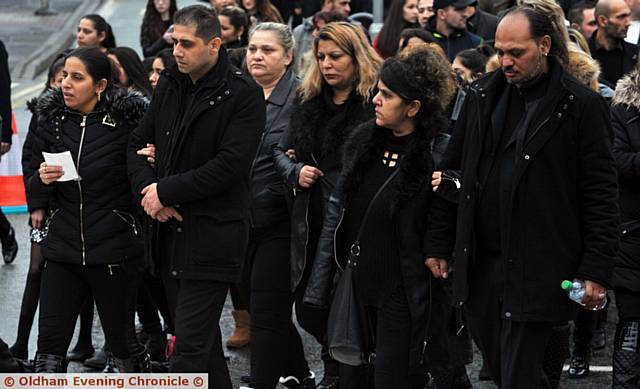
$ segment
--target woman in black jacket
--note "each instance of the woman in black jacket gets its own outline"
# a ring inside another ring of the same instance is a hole
[[[334,264],[352,266],[354,291],[361,311],[366,355],[375,353],[374,372],[375,388],[424,388],[427,369],[433,371],[446,357],[446,345],[436,348],[446,339],[444,327],[447,302],[440,281],[433,280],[425,265],[424,238],[427,230],[428,214],[433,194],[430,179],[434,166],[431,145],[434,135],[447,130],[446,109],[455,89],[447,60],[430,48],[420,46],[403,52],[400,57],[387,59],[381,68],[377,94],[374,98],[376,119],[359,126],[350,137],[344,152],[344,166],[337,185],[329,201],[313,268],[304,299],[304,303],[328,307],[333,283],[331,275]],[[340,373],[341,388],[368,388],[366,369],[345,369]],[[425,343],[441,359],[425,364]]]
[[[251,32],[247,54],[247,67],[251,75],[263,89],[267,115],[266,125],[252,169],[252,202],[251,206],[252,226],[245,265],[251,268],[251,296],[250,300],[251,320],[251,387],[258,389],[275,389],[279,377],[285,377],[279,381],[290,388],[294,382],[301,389],[315,387],[315,378],[309,370],[300,336],[292,320],[292,309],[294,297],[290,287],[289,257],[291,224],[286,200],[286,189],[274,165],[272,150],[278,143],[283,133],[288,127],[296,92],[300,82],[293,69],[294,40],[290,28],[284,24],[266,22],[258,25]],[[285,352],[274,352],[274,350],[288,350]]]
[[[27,360],[29,355],[28,350],[29,338],[33,321],[38,304],[40,292],[40,278],[44,262],[41,244],[46,234],[47,229],[45,221],[49,207],[48,198],[37,198],[26,192],[29,215],[29,224],[31,228],[30,237],[31,242],[30,261],[20,312],[16,341],[10,348],[11,353],[16,359]],[[35,98],[27,102],[27,107],[32,114],[24,144],[22,156],[23,178],[26,184],[35,171],[30,169],[30,160],[32,156],[32,147],[33,139],[37,126],[37,116],[35,112],[38,100]],[[62,79],[62,72],[64,64],[64,57],[62,53],[54,59],[49,68],[47,79],[43,93],[59,87]],[[91,335],[89,331],[87,352],[93,353],[93,347],[91,347]],[[84,338],[79,336],[79,340]]]
[[[55,206],[48,221],[49,231],[43,243],[44,269],[42,273],[38,347],[36,362],[36,372],[62,372],[66,371],[65,354],[73,334],[75,320],[86,295],[91,292],[95,300],[106,337],[121,373],[134,371],[134,360],[129,357],[126,306],[127,276],[125,266],[142,255],[142,245],[133,214],[135,208],[126,172],[126,151],[128,136],[144,113],[148,103],[137,93],[116,89],[113,82],[111,61],[98,48],[81,48],[70,53],[65,60],[61,90],[53,90],[44,94],[39,100],[37,109],[38,123],[30,166],[39,172],[28,179],[29,192],[36,196],[47,196]],[[54,153],[70,152],[79,177],[74,180],[59,181],[65,174],[60,166],[47,165],[43,160],[43,152]]]
[[[613,284],[619,316],[614,342],[613,369],[613,389],[637,387],[640,382],[640,346],[639,339],[640,313],[640,165],[640,74],[637,70],[618,81],[612,103],[612,123],[615,135],[613,150],[618,170],[620,194],[621,234],[619,257],[614,270]]]
[[[371,118],[373,114],[373,107],[370,102],[381,60],[369,44],[361,28],[344,22],[329,23],[320,30],[313,44],[314,61],[301,84],[288,127],[274,151],[275,165],[289,192],[294,194],[291,219],[291,288],[296,294],[296,308],[297,318],[301,326],[315,337],[317,341],[326,346],[324,341],[328,311],[324,309],[314,309],[303,306],[301,301],[307,282],[324,217],[323,211],[342,167],[341,155],[344,142],[355,127]],[[337,365],[331,361],[323,346],[323,359],[325,363],[325,381],[337,380]]]
[[[176,0],[148,0],[142,22],[140,34],[140,43],[144,58],[155,57],[161,50],[172,47],[172,42],[170,32],[170,28],[173,23],[173,16],[177,10],[177,4]]]

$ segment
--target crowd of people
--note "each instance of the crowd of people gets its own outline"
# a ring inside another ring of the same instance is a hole
[[[485,361],[479,377],[503,388],[557,388],[567,358],[570,378],[588,377],[592,349],[606,346],[607,301],[614,299],[618,312],[613,349],[613,389],[640,388],[640,134],[640,61],[640,0],[561,1],[385,0],[385,21],[378,32],[370,22],[371,1],[341,0],[304,1],[222,0],[180,8],[175,0],[148,0],[140,32],[141,58],[133,48],[118,46],[111,25],[97,13],[83,16],[77,26],[77,48],[62,52],[51,64],[43,92],[28,104],[32,114],[22,158],[31,232],[30,261],[16,339],[0,366],[6,371],[65,372],[70,360],[106,372],[208,372],[210,389],[232,388],[219,323],[228,293],[232,296],[235,330],[225,345],[230,348],[250,346],[251,357],[244,388],[351,389],[472,388],[465,366],[473,359],[472,340]],[[296,321],[322,347],[323,379],[311,371]],[[9,265],[17,255],[15,232],[2,214],[0,219],[3,259]],[[47,161],[47,153],[70,153],[77,176]],[[3,154],[10,148],[10,106],[1,102]],[[29,334],[39,305],[36,360],[29,362]],[[106,341],[96,350],[91,340],[95,306]],[[561,285],[567,280],[583,294],[571,299]],[[77,319],[81,322],[77,344],[69,351]]]

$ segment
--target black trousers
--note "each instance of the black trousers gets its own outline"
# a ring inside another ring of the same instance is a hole
[[[501,389],[530,389],[552,388],[544,369],[545,352],[554,327],[563,323],[543,322],[519,322],[508,319],[502,314],[503,272],[500,259],[481,258],[478,266],[472,270],[475,277],[469,284],[469,299],[466,305],[468,324],[471,335],[481,351],[493,380]]]
[[[410,309],[403,286],[399,284],[381,303],[379,307],[364,307],[368,328],[366,333],[372,333],[373,348],[375,352],[375,360],[371,374],[371,366],[353,367],[340,364],[340,389],[367,389],[372,387],[376,389],[409,389],[424,388],[424,384],[419,376],[413,376],[409,374],[409,351],[411,344],[411,318]]]
[[[39,321],[38,348],[38,353],[65,356],[74,332],[76,320],[88,293],[93,295],[105,335],[106,340],[115,358],[127,358],[129,354],[127,346],[127,287],[128,277],[122,265],[104,265],[86,266],[47,261],[42,272]]]
[[[177,303],[175,313],[175,334],[176,338],[173,354],[170,361],[170,372],[202,373],[208,371],[209,389],[231,389],[232,385],[223,352],[219,322],[229,287],[228,283],[210,280],[192,280],[180,279],[178,283]]]
[[[301,338],[292,320],[292,311],[294,296],[290,288],[290,270],[289,266],[290,244],[290,225],[288,221],[283,221],[264,228],[252,230],[249,244],[247,265],[252,263],[251,288],[251,375],[256,387],[262,389],[276,388],[279,377],[294,376],[301,379],[309,375],[309,368],[304,355],[304,350]]]

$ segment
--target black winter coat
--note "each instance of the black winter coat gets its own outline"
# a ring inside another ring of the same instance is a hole
[[[292,114],[289,127],[282,136],[279,144],[274,150],[274,159],[276,168],[288,189],[295,193],[291,211],[291,289],[295,290],[302,279],[307,262],[313,259],[313,253],[308,253],[310,222],[316,223],[316,228],[321,228],[322,220],[309,221],[308,215],[313,191],[321,191],[322,205],[323,210],[330,196],[341,170],[340,156],[344,142],[356,126],[369,120],[374,114],[373,105],[365,101],[353,92],[351,97],[344,103],[348,105],[336,114],[330,110],[326,101],[327,97],[322,94],[306,102],[297,101]],[[298,179],[300,171],[304,165],[314,166],[323,171],[324,176],[318,180],[312,188],[305,189],[298,186]],[[330,155],[338,158],[338,163],[331,162],[332,168],[324,168],[328,160],[313,154],[314,146],[327,150],[333,150]],[[315,144],[314,135],[323,130],[327,135],[322,145]],[[296,161],[291,160],[285,153],[290,149],[296,150]]]
[[[21,165],[23,170],[23,177],[25,188],[28,210],[30,213],[38,209],[43,209],[47,210],[49,205],[49,199],[47,193],[43,196],[36,196],[30,191],[28,183],[32,175],[37,172],[31,165],[31,160],[33,156],[33,151],[32,151],[34,140],[36,136],[38,120],[36,111],[37,107],[37,97],[27,102],[27,108],[32,114],[27,133],[23,145]]]
[[[602,98],[573,78],[558,65],[552,62],[549,86],[523,144],[521,152],[517,150],[512,187],[502,189],[511,191],[510,201],[500,206],[508,211],[499,229],[503,232],[502,247],[505,275],[505,291],[502,312],[505,317],[521,321],[565,321],[570,318],[576,305],[566,297],[560,286],[562,280],[576,278],[592,280],[609,287],[618,247],[618,212],[616,171],[611,149],[612,133],[608,107]],[[442,164],[442,169],[462,170],[462,187],[459,207],[450,204],[450,211],[442,212],[440,207],[434,207],[429,234],[429,257],[450,258],[455,246],[454,297],[461,306],[471,295],[485,290],[468,290],[474,276],[474,262],[482,260],[476,256],[475,226],[477,205],[487,178],[479,176],[478,167],[481,163],[482,147],[485,137],[493,135],[492,114],[497,100],[507,85],[506,79],[500,70],[486,76],[473,84]],[[446,201],[437,196],[433,203]]]
[[[48,221],[49,231],[43,243],[43,255],[46,260],[76,264],[96,265],[121,263],[128,258],[136,258],[142,255],[142,243],[134,216],[135,208],[126,171],[126,154],[128,137],[143,115],[148,103],[140,93],[118,89],[107,93],[92,113],[84,115],[65,106],[62,92],[57,88],[44,93],[38,100],[37,110],[38,126],[33,141],[30,171],[34,172],[28,181],[28,192],[37,198],[49,199],[55,206]],[[42,152],[58,152],[70,151],[81,179],[77,181],[57,182],[50,185],[43,184],[37,172],[43,160]],[[29,207],[44,208],[47,204],[35,205],[32,200]]]
[[[180,98],[190,92],[193,84],[188,75],[179,72],[177,66],[170,67],[163,72],[153,96],[150,108],[131,137],[128,154],[128,170],[134,191],[138,195],[149,184],[156,182],[159,199],[163,205],[176,207],[184,222],[157,223],[151,236],[153,249],[158,249],[158,228],[174,227],[173,242],[163,242],[163,247],[171,247],[167,255],[171,260],[171,275],[177,278],[215,280],[232,283],[239,282],[248,239],[250,196],[250,168],[256,153],[260,136],[265,127],[265,105],[263,91],[248,75],[230,65],[225,49],[221,49],[217,65],[199,81],[190,110],[185,111],[182,126],[178,115],[184,108]],[[156,163],[154,169],[147,163],[146,158],[135,154],[148,143],[156,144]],[[151,252],[151,258],[157,258],[157,253]]]
[[[617,85],[612,104],[612,121],[615,137],[613,147],[613,152],[618,169],[620,192],[621,224],[621,241],[620,254],[614,270],[613,287],[640,292],[640,79],[637,71],[622,78]]]
[[[278,144],[283,134],[288,127],[299,80],[291,67],[282,77],[267,100],[266,115],[266,126],[261,139],[258,151],[252,167],[252,201],[251,206],[253,227],[264,227],[275,221],[289,220],[289,216],[286,199],[285,186],[274,166],[273,150]]]
[[[428,349],[432,365],[443,365],[447,363],[446,322],[449,304],[444,292],[442,281],[433,279],[425,264],[424,237],[426,233],[428,214],[434,196],[431,185],[431,177],[434,165],[431,151],[431,138],[425,129],[418,129],[417,137],[408,147],[400,165],[398,174],[389,185],[393,200],[388,205],[394,224],[395,235],[389,238],[399,242],[402,280],[411,314],[410,371],[417,374],[425,372],[423,363],[424,351],[423,347],[428,323],[431,336],[427,338]],[[386,133],[373,120],[359,126],[353,133],[345,147],[343,169],[336,187],[328,202],[325,218],[311,274],[303,301],[314,306],[328,307],[331,303],[333,273],[336,266],[344,266],[347,258],[337,258],[335,240],[341,237],[340,223],[349,206],[350,198],[358,189],[368,168],[382,155],[386,140]]]

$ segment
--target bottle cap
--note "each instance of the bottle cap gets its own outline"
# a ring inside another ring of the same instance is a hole
[[[561,288],[566,291],[572,289],[574,283],[568,280],[563,280],[561,284]]]

